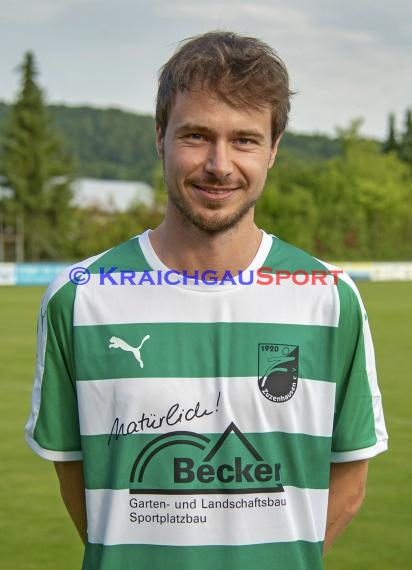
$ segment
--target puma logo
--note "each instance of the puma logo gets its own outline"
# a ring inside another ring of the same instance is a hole
[[[123,350],[123,351],[132,352],[134,356],[139,363],[141,368],[145,367],[141,358],[140,350],[145,342],[150,339],[150,335],[145,335],[138,347],[133,347],[131,346],[121,338],[113,336],[110,339],[109,348],[119,348]]]

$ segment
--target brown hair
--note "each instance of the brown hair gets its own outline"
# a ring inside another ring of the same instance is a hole
[[[156,111],[156,121],[163,133],[165,133],[173,104],[177,93],[196,89],[209,89],[233,107],[250,107],[257,109],[269,103],[272,109],[272,139],[274,143],[286,127],[290,108],[290,98],[293,93],[289,89],[288,72],[283,62],[270,46],[255,38],[242,36],[231,32],[215,31],[187,39],[163,67],[160,72]]]

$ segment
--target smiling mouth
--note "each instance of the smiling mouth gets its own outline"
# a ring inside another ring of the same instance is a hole
[[[233,193],[239,189],[236,187],[213,187],[201,186],[193,183],[193,187],[207,197],[209,197],[212,199],[222,199],[233,194]]]

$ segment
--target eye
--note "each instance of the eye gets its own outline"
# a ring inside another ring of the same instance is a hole
[[[205,136],[199,133],[190,133],[186,135],[186,137],[187,139],[195,141],[200,141],[205,139]]]
[[[235,144],[242,147],[249,146],[255,146],[259,144],[258,140],[248,137],[240,137],[235,140]]]

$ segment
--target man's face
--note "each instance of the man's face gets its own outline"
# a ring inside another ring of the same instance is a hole
[[[271,145],[271,111],[269,107],[259,110],[233,108],[211,93],[199,91],[180,93],[176,96],[165,134],[157,127],[157,146],[164,163],[164,175],[169,197],[169,205],[183,222],[187,222],[206,232],[212,233],[223,232],[243,221],[253,221],[253,207],[262,192],[268,171],[275,159],[277,144]]]

